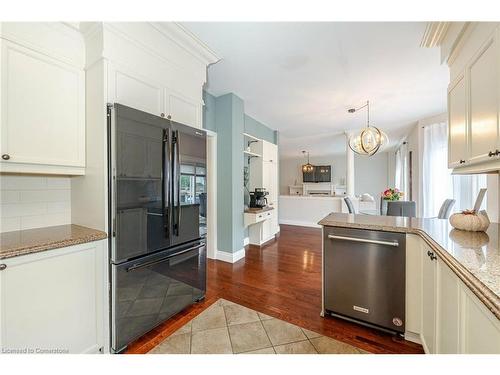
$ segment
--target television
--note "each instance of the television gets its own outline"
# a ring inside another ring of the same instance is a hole
[[[313,168],[312,172],[303,172],[303,183],[308,183],[331,182],[331,166],[327,165],[329,166],[313,166]]]

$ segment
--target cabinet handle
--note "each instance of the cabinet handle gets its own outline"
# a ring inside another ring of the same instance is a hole
[[[8,267],[7,266],[6,264],[0,264],[0,271],[4,270]]]
[[[427,255],[430,257],[432,254],[432,252],[431,251],[427,251]]]
[[[436,254],[432,253],[430,257],[431,260],[436,260],[437,258],[438,257],[434,255]]]
[[[500,154],[500,150],[496,149],[495,152],[495,156],[498,156]]]
[[[460,164],[464,164],[465,162],[465,160],[461,159],[459,162]]]
[[[10,159],[10,155],[8,154],[3,154],[2,157],[3,160],[9,160]]]
[[[491,151],[489,151],[488,155],[489,157],[496,156],[496,153]]]

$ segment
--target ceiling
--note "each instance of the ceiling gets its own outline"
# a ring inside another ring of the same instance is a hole
[[[280,157],[301,156],[301,150],[309,150],[313,156],[345,152],[345,131],[354,131],[365,125],[366,111],[349,114],[346,109],[360,106],[370,99],[371,123],[387,133],[392,145],[397,143],[417,120],[446,111],[446,90],[449,78],[447,65],[440,65],[439,50],[419,47],[426,26],[424,22],[391,23],[341,22],[292,23],[278,22],[267,23],[191,22],[182,24],[195,34],[223,59],[209,68],[207,90],[215,96],[233,92],[244,100],[247,114],[280,132]]]

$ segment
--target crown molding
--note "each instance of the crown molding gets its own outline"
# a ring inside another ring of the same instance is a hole
[[[190,31],[178,23],[174,22],[151,22],[150,24],[165,36],[169,38],[186,51],[200,60],[207,65],[215,63],[219,61],[220,57],[213,51],[209,47]]]
[[[420,46],[423,47],[430,48],[440,46],[447,32],[451,22],[428,22],[422,38]]]

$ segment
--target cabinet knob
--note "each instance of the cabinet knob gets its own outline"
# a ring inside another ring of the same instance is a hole
[[[172,118],[171,115],[168,115],[167,118],[168,119],[170,120]]]
[[[161,113],[160,115],[163,119],[165,117],[165,113]]]
[[[9,160],[10,159],[10,155],[6,154],[3,154],[2,157],[3,160]]]
[[[431,251],[427,251],[427,255],[430,257],[432,254],[432,252]]]
[[[4,270],[8,267],[7,266],[6,264],[0,264],[0,271]]]
[[[437,258],[438,257],[434,255],[436,254],[432,253],[432,255],[430,257],[431,260],[436,260]]]
[[[461,159],[459,162],[460,164],[464,164],[465,162],[465,160]]]
[[[494,152],[490,151],[489,151],[488,156],[490,157],[498,155]]]

